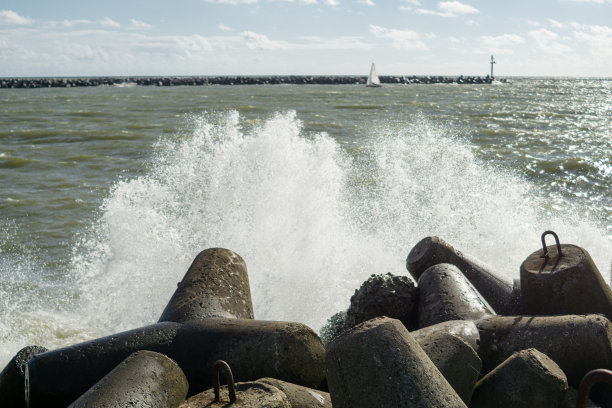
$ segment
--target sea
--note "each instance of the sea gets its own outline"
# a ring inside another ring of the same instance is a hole
[[[226,247],[242,256],[247,265],[256,319],[301,322],[318,331],[334,313],[347,309],[352,293],[372,274],[408,275],[405,265],[407,254],[423,237],[438,236],[509,280],[518,279],[521,262],[541,247],[541,233],[555,230],[562,244],[575,244],[587,250],[607,282],[611,281],[612,246],[612,79],[574,78],[509,78],[509,82],[486,85],[386,85],[380,88],[350,85],[135,86],[131,84],[84,88],[0,89],[0,367],[28,344],[52,349],[155,323],[196,255],[205,248]]]

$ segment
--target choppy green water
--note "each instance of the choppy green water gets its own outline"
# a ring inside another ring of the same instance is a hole
[[[589,79],[516,79],[509,85],[401,85],[372,89],[359,86],[106,87],[70,89],[0,90],[0,357],[5,361],[22,346],[35,343],[52,347],[155,321],[192,258],[205,247],[224,246],[239,252],[248,263],[257,318],[302,321],[316,328],[343,306],[364,277],[379,272],[405,273],[403,262],[412,245],[425,235],[438,235],[496,267],[501,273],[516,277],[520,262],[538,248],[540,232],[553,227],[564,242],[585,246],[608,277],[612,230],[612,81]],[[286,296],[297,288],[300,296]]]

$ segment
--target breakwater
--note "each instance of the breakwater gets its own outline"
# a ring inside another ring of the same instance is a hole
[[[41,88],[103,86],[120,85],[161,86],[195,86],[218,85],[269,85],[278,84],[333,85],[366,84],[367,76],[333,76],[290,75],[286,76],[200,76],[134,77],[55,77],[0,78],[0,88]],[[440,76],[416,76],[380,76],[380,83],[385,84],[433,84],[437,83],[478,84],[490,84],[494,80],[489,76],[460,76],[456,77]]]
[[[0,374],[0,404],[17,408],[115,406],[186,408],[208,406],[211,401],[220,402],[219,375],[222,370],[229,389],[229,401],[238,407],[325,408],[399,407],[407,401],[414,407],[488,408],[494,404],[504,408],[552,407],[586,407],[589,394],[600,406],[611,407],[612,390],[601,385],[612,384],[612,292],[586,250],[573,244],[560,244],[557,234],[548,230],[541,235],[542,247],[523,260],[520,280],[510,281],[496,274],[478,260],[459,251],[437,236],[423,238],[407,255],[406,268],[411,276],[371,275],[351,297],[349,308],[332,316],[320,337],[306,325],[293,322],[254,320],[249,280],[243,257],[226,248],[209,248],[199,253],[180,283],[158,322],[51,351],[37,345],[22,349]],[[555,298],[554,308],[536,311],[530,299]],[[492,307],[500,294],[507,293],[503,311]],[[547,235],[553,235],[556,245],[546,246]]]

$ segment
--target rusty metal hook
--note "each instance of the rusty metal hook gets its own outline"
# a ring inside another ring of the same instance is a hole
[[[220,384],[219,371],[222,370],[226,381],[228,385],[230,403],[234,403],[237,399],[236,396],[234,380],[230,366],[223,360],[217,360],[213,365],[213,382],[214,386],[215,402],[220,402]]]
[[[562,257],[561,247],[559,239],[556,233],[550,230],[548,230],[543,233],[541,237],[541,240],[543,248],[543,255],[540,257],[548,259],[550,257],[548,251],[545,241],[546,234],[547,235],[552,235],[555,239],[559,258]]]
[[[596,369],[587,373],[580,382],[578,392],[578,396],[576,402],[575,408],[585,408],[587,405],[588,397],[591,389],[596,383],[603,382],[612,385],[612,371],[607,369]]]

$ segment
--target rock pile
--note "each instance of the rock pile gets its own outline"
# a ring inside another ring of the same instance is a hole
[[[336,85],[361,84],[365,85],[367,77],[363,76],[297,75],[289,75],[283,76],[274,75],[270,76],[204,76],[182,77],[93,77],[37,78],[0,78],[0,88],[41,88],[62,87],[66,88],[75,87],[122,85],[130,84],[144,86],[192,86],[215,85],[269,85],[273,84]],[[478,84],[490,84],[494,80],[487,75],[486,77],[472,76],[447,77],[437,76],[379,76],[382,84],[433,84],[437,83]],[[500,81],[505,83],[505,78]]]
[[[407,266],[411,276],[373,275],[353,295],[348,309],[333,316],[322,332],[323,341],[310,328],[298,323],[254,320],[246,265],[239,255],[227,249],[215,248],[202,251],[195,259],[157,323],[56,350],[34,346],[24,347],[0,374],[0,402],[3,407],[203,407],[377,407],[513,407],[564,408],[590,406],[612,406],[612,325],[607,314],[612,293],[584,249],[566,245],[545,246],[542,236],[543,248],[528,257],[521,267],[521,282],[509,282],[437,237],[427,237],[417,244],[408,255]],[[536,296],[558,299],[558,312],[547,303],[545,312],[531,313]],[[563,303],[563,292],[584,298]],[[220,373],[228,385],[221,388]],[[498,303],[501,295],[509,304]],[[592,388],[591,397],[598,405],[586,398]],[[594,292],[596,302],[587,301]]]

